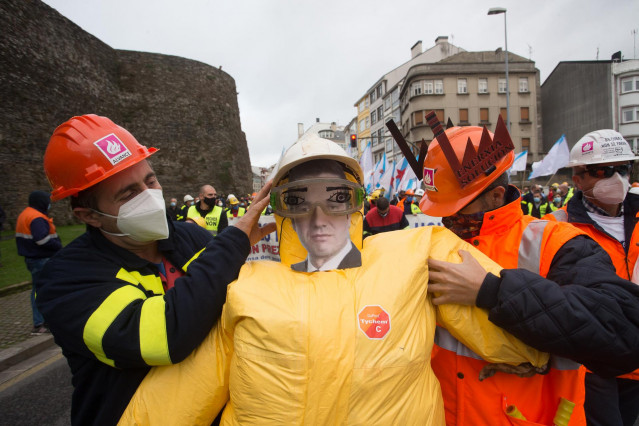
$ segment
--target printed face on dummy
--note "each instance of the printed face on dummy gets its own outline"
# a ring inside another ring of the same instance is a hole
[[[309,254],[309,260],[315,265],[322,264],[334,257],[350,240],[349,228],[350,224],[350,215],[328,215],[321,206],[317,205],[306,215],[292,219],[293,226],[302,244]],[[308,187],[307,191],[298,193],[308,204],[326,204],[328,200],[334,199],[340,190],[331,185],[313,185]],[[312,178],[336,178],[335,174],[323,172],[312,176]],[[290,196],[296,196],[291,191]]]

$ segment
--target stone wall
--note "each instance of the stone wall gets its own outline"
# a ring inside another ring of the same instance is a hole
[[[39,0],[1,0],[0,5],[0,133],[0,204],[7,213],[8,225],[12,227],[18,214],[26,205],[29,192],[35,189],[50,189],[42,168],[42,160],[48,140],[55,127],[75,115],[93,113],[106,116],[127,129],[144,145],[157,147],[161,150],[151,158],[164,190],[165,198],[175,197],[181,199],[186,192],[195,196],[200,185],[211,182],[219,192],[240,194],[252,192],[250,161],[245,136],[241,129],[235,82],[232,77],[220,70],[200,62],[172,56],[113,49],[88,33]],[[53,204],[52,212],[57,224],[73,223],[67,200]]]

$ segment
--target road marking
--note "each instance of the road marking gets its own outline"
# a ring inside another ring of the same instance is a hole
[[[62,353],[58,353],[52,357],[38,364],[33,367],[28,369],[0,385],[0,393],[34,374],[53,363],[63,358]]]

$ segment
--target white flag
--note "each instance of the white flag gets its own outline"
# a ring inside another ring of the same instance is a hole
[[[405,172],[402,177],[401,181],[398,187],[398,191],[409,189],[416,189],[418,181],[414,172],[412,168],[409,165],[405,170]]]
[[[515,174],[517,172],[526,170],[528,151],[526,150],[516,155],[513,163],[508,172],[509,175]]]
[[[370,184],[370,177],[373,170],[373,160],[371,148],[371,143],[369,142],[366,146],[360,158],[359,163],[362,169],[363,174],[366,187]]]
[[[558,141],[553,146],[545,157],[541,161],[532,163],[532,172],[528,179],[531,179],[540,176],[554,175],[560,168],[568,166],[569,160],[569,150],[565,135],[562,135]]]
[[[389,197],[392,189],[391,184],[392,180],[394,176],[395,170],[395,163],[391,161],[391,164],[387,165],[384,173],[379,180],[378,187],[383,187],[385,190],[385,196]]]

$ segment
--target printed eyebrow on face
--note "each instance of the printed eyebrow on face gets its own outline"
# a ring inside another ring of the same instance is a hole
[[[351,188],[347,186],[339,186],[337,187],[326,187],[326,191],[329,192],[329,191],[342,190],[350,190]]]
[[[309,188],[305,187],[299,187],[301,188],[296,188],[288,189],[283,192],[283,194],[293,193],[300,192],[307,192]]]

